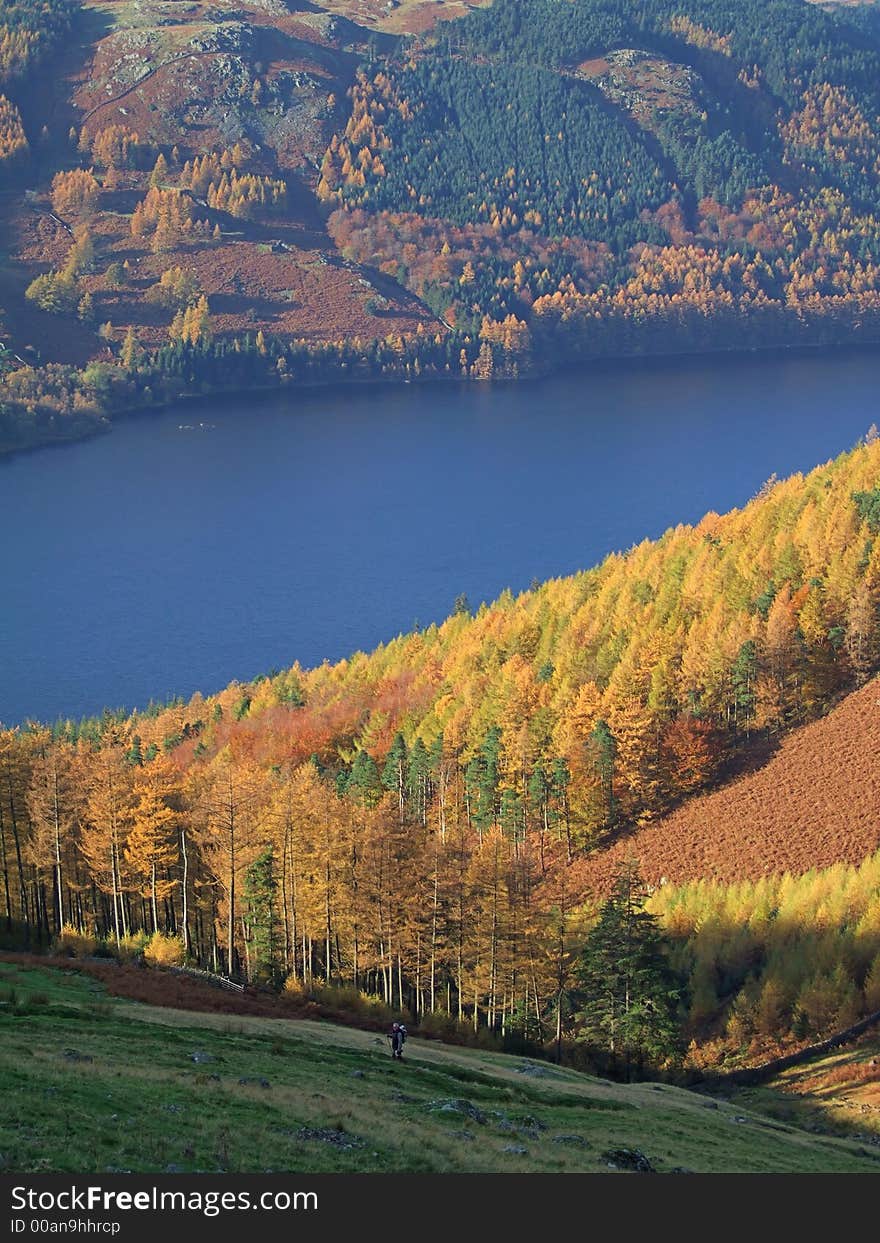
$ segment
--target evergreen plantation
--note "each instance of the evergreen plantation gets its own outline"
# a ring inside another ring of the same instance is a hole
[[[577,887],[578,861],[723,777],[756,743],[824,713],[836,697],[868,680],[878,669],[880,442],[872,432],[864,444],[804,476],[770,481],[746,507],[671,530],[589,570],[471,610],[463,599],[449,619],[332,666],[272,674],[214,695],[85,722],[6,729],[0,736],[0,838],[6,930],[11,941],[59,942],[77,953],[103,937],[112,952],[138,950],[152,935],[152,958],[173,961],[185,953],[205,967],[278,982],[297,992],[345,984],[408,1010],[427,1027],[452,1023],[537,1040],[577,1034],[576,963],[603,894]],[[879,931],[875,860],[821,877],[777,878],[723,890],[709,883],[651,895],[678,978],[676,1021],[701,1058],[824,1033],[877,1006]]]
[[[874,333],[880,43],[866,25],[795,0],[760,5],[653,0],[636,8],[619,0],[497,0],[361,73],[351,92],[351,116],[326,152],[317,196],[340,206],[330,224],[342,252],[378,266],[418,293],[445,322],[481,339],[489,351],[473,374],[509,373],[514,359],[523,367],[532,344],[542,361],[832,340],[844,322],[869,337]]]

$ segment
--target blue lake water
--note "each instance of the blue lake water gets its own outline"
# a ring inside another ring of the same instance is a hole
[[[299,661],[307,665],[333,660],[449,614],[459,592],[475,603],[539,579],[570,573],[675,524],[744,503],[770,474],[806,469],[852,446],[879,417],[880,354],[846,352],[827,355],[621,364],[521,385],[409,385],[204,403],[129,419],[98,439],[0,461],[0,720],[55,719],[221,686]]]

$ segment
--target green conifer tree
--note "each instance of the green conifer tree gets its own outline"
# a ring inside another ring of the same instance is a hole
[[[251,864],[246,873],[244,894],[247,913],[247,923],[250,935],[249,948],[250,979],[275,983],[279,970],[278,956],[277,881],[273,849],[269,847]]]
[[[585,944],[576,974],[584,997],[579,1014],[580,1038],[607,1051],[615,1064],[622,1058],[627,1077],[646,1062],[659,1063],[677,1054],[679,1041],[677,1005],[681,987],[667,960],[657,919],[645,910],[646,889],[636,862],[626,861],[615,872],[611,895],[601,907],[599,917]]]

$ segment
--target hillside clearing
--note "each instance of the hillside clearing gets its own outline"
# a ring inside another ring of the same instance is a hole
[[[708,794],[691,799],[674,812],[624,838],[607,850],[591,853],[577,864],[579,886],[585,891],[605,888],[616,864],[623,858],[635,854],[648,881],[678,883],[701,877],[729,883],[788,872],[794,875],[844,862],[857,865],[880,846],[880,827],[876,816],[880,783],[880,684],[876,679],[842,699],[826,716],[785,736],[769,762]]]

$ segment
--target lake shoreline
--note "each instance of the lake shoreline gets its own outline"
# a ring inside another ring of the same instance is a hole
[[[10,602],[0,621],[0,718],[9,721],[90,716],[109,704],[138,705],[250,680],[268,670],[335,662],[446,618],[461,594],[474,605],[584,570],[675,527],[742,506],[773,475],[783,478],[827,462],[862,439],[877,415],[878,352],[842,350],[761,355],[645,360],[626,367],[607,362],[533,383],[370,384],[356,397],[350,384],[285,394],[196,399],[146,418],[127,418],[76,452],[12,458],[0,477],[0,522],[10,534],[0,550],[0,578],[9,585]]]
[[[766,346],[721,346],[710,349],[632,354],[621,353],[545,366],[532,366],[520,375],[477,379],[459,374],[432,373],[413,376],[351,377],[334,376],[326,379],[232,388],[225,387],[199,392],[182,392],[169,399],[109,411],[91,428],[25,445],[0,446],[0,462],[46,449],[63,448],[111,433],[115,424],[182,406],[187,408],[204,403],[236,401],[248,396],[272,400],[294,393],[326,393],[370,391],[385,387],[397,390],[406,385],[424,386],[457,384],[496,387],[535,385],[552,378],[575,374],[588,375],[615,369],[626,363],[627,367],[664,369],[674,364],[714,360],[728,364],[743,359],[763,359],[814,357],[822,355],[863,355],[880,349],[879,339],[825,343],[770,344]]]

